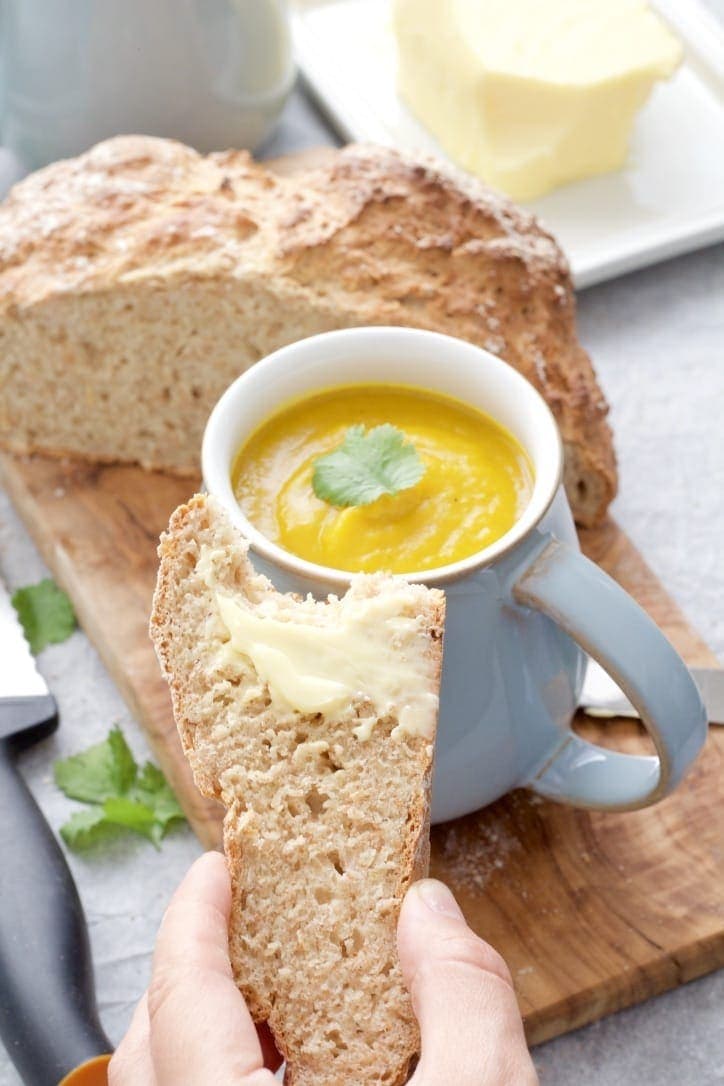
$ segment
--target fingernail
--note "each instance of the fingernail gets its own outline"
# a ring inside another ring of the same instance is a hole
[[[425,879],[413,885],[412,890],[418,894],[420,898],[431,911],[459,919],[463,919],[463,914],[450,890],[440,881],[433,879]]]

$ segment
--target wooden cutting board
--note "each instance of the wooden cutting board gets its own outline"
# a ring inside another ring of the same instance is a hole
[[[519,791],[476,814],[432,830],[432,873],[452,886],[473,928],[500,950],[511,968],[531,1045],[540,1042],[685,982],[724,964],[724,729],[711,729],[706,749],[676,794],[654,808],[629,814],[610,815],[572,810]],[[0,455],[0,477],[53,573],[72,598],[80,620],[144,731],[201,842],[212,848],[220,842],[220,807],[198,795],[181,750],[167,695],[146,631],[156,570],[156,544],[173,508],[193,494],[194,483],[126,466],[102,466]],[[690,664],[717,665],[713,654],[687,623],[619,527],[609,520],[602,528],[580,534],[584,551],[617,579],[655,619]],[[582,718],[577,726],[588,738],[626,750],[649,749],[639,727],[620,720],[599,726]],[[278,172],[291,173],[324,159],[330,149],[320,148],[273,163]]]
[[[710,729],[709,741],[696,766],[675,795],[652,809],[621,815],[591,813],[558,806],[519,790],[482,812],[434,829],[432,871],[452,886],[472,926],[502,952],[511,967],[531,1044],[539,1042],[684,982],[724,964],[724,729]],[[213,848],[220,842],[220,807],[198,795],[180,748],[167,695],[146,631],[156,568],[155,546],[173,508],[193,493],[193,482],[122,466],[104,467],[34,458],[0,457],[0,476],[52,571],[72,597],[80,619],[145,732],[202,843]],[[583,549],[636,596],[691,664],[716,664],[713,655],[684,619],[622,531],[610,520],[600,530],[582,532]],[[587,736],[629,751],[646,745],[637,725],[622,721],[602,727],[582,722]]]

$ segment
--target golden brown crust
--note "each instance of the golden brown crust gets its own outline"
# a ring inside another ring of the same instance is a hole
[[[270,176],[244,152],[226,152],[205,157],[175,141],[139,136],[123,136],[102,142],[77,158],[60,161],[31,174],[11,190],[0,211],[0,309],[25,308],[55,294],[101,292],[140,279],[147,282],[174,274],[192,278],[227,273],[243,258],[247,240],[259,230],[253,208],[259,193],[269,188]]]
[[[135,321],[179,323],[177,339],[166,337],[153,355],[153,336],[141,337],[151,355],[146,365],[159,370],[177,353],[190,363],[181,380],[198,375],[197,403],[189,403],[182,430],[189,436],[188,452],[168,457],[148,439],[139,453],[118,442],[110,455],[192,471],[201,430],[217,389],[207,374],[211,356],[225,379],[285,342],[329,328],[368,324],[395,324],[432,329],[470,340],[509,361],[543,393],[559,421],[566,451],[566,484],[576,518],[586,525],[601,519],[616,490],[616,469],[605,404],[588,357],[576,337],[575,303],[567,265],[557,245],[532,216],[465,175],[433,161],[417,161],[387,149],[354,145],[331,154],[319,167],[278,178],[239,151],[202,156],[175,142],[131,136],[106,141],[78,158],[49,166],[15,186],[0,213],[0,326],[6,325],[7,375],[0,368],[5,410],[0,396],[0,441],[25,451],[69,444],[67,436],[53,442],[52,426],[19,425],[13,401],[28,393],[17,372],[27,363],[37,384],[51,355],[60,359],[52,374],[57,388],[59,370],[71,376],[78,356],[90,352],[85,381],[91,384],[97,355],[125,372],[136,341],[126,342],[122,323],[114,318],[98,331],[98,306],[123,290],[129,329]],[[146,311],[134,295],[178,294],[181,313],[188,312],[188,291],[205,286],[198,361],[188,338],[191,332],[173,310]],[[162,413],[166,387],[149,385],[151,410]],[[87,326],[80,320],[82,299],[97,299]],[[55,316],[47,304],[70,298],[79,303]],[[35,320],[44,337],[21,336],[23,322]],[[250,309],[239,309],[238,299],[256,297]],[[88,391],[95,411],[103,390]],[[90,455],[100,455],[98,441],[89,441]],[[110,429],[98,414],[101,436]],[[19,336],[15,351],[8,351],[14,333]]]

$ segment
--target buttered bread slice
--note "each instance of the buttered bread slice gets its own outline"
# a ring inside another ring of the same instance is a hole
[[[245,543],[214,499],[198,496],[175,512],[160,545],[160,564],[150,632],[170,688],[180,736],[200,790],[225,804],[224,843],[234,887],[229,946],[236,980],[256,1020],[267,1020],[287,1063],[286,1082],[304,1086],[405,1082],[420,1041],[396,955],[396,925],[402,898],[411,881],[426,874],[429,855],[429,797],[441,659],[444,594],[385,575],[357,575],[345,596],[321,602],[281,594],[249,564]]]

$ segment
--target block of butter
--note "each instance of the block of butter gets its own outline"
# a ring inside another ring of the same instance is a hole
[[[532,199],[563,183],[620,168],[626,159],[629,138],[636,112],[642,106],[656,81],[672,75],[683,54],[677,39],[642,0],[394,0],[394,23],[399,59],[399,94],[455,162],[516,199]]]

